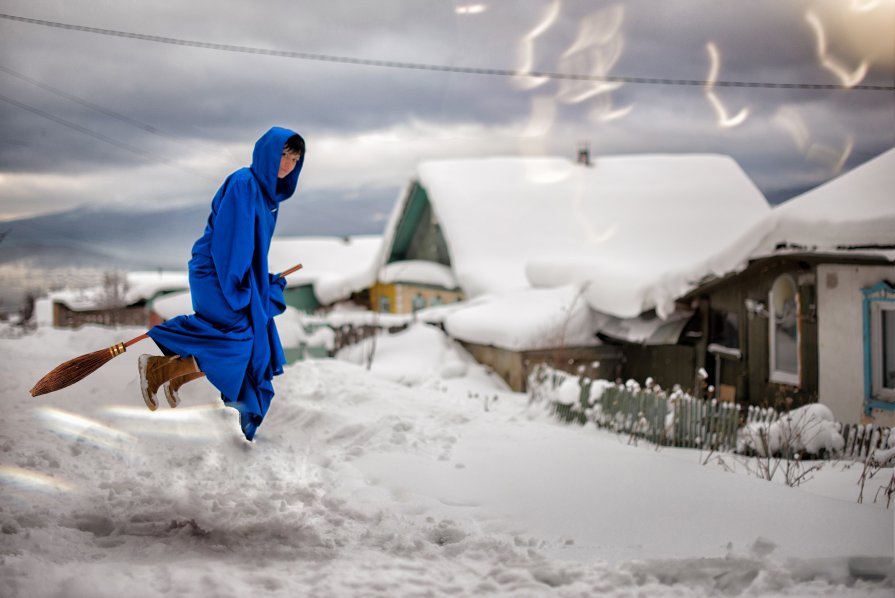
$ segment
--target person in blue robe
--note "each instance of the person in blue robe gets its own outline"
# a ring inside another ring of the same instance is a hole
[[[224,182],[212,200],[211,212],[202,236],[193,245],[189,269],[189,282],[194,314],[174,318],[152,328],[148,333],[165,356],[142,355],[139,361],[141,388],[147,406],[154,410],[158,405],[155,395],[163,385],[169,404],[173,407],[179,403],[177,391],[182,384],[204,375],[218,389],[225,404],[239,411],[241,428],[247,440],[251,440],[266,414],[274,394],[272,378],[282,373],[285,358],[273,317],[286,310],[283,295],[286,279],[268,272],[268,252],[281,203],[293,195],[303,166],[305,147],[304,138],[290,130],[274,126],[255,143],[251,166],[232,173]]]

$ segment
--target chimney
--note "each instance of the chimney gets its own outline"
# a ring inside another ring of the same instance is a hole
[[[577,157],[577,163],[586,166],[591,166],[590,153],[589,144],[585,142],[579,144],[578,152]]]

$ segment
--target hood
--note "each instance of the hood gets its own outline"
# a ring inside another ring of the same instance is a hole
[[[292,196],[296,189],[299,176],[303,165],[304,153],[291,173],[282,180],[278,179],[278,174],[283,148],[287,140],[292,136],[298,134],[291,130],[279,127],[273,127],[264,134],[255,144],[251,169],[267,198],[278,203]]]

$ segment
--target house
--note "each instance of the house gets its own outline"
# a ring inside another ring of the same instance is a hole
[[[725,156],[703,155],[641,155],[602,157],[581,165],[562,158],[495,158],[423,162],[397,204],[385,233],[379,261],[382,272],[393,273],[377,284],[414,293],[419,289],[465,300],[460,306],[416,307],[421,318],[438,323],[482,362],[491,366],[516,389],[524,388],[530,366],[540,360],[601,377],[624,376],[624,357],[618,345],[604,343],[596,334],[611,319],[636,318],[651,310],[662,318],[676,311],[675,300],[705,274],[725,271],[729,264],[709,260],[735,236],[762,221],[770,209],[764,197],[733,160]],[[389,311],[406,310],[407,303],[388,298],[379,305]]]
[[[827,405],[840,423],[871,422],[887,426],[895,424],[895,213],[895,148],[839,177],[775,208],[767,218],[737,241],[726,253],[741,253],[743,266],[722,275],[710,277],[681,297],[684,304],[698,304],[703,311],[704,348],[714,382],[731,394],[752,404],[780,407],[814,401]]]
[[[305,313],[312,313],[323,307],[330,307],[342,301],[354,302],[365,306],[369,305],[368,291],[375,281],[375,261],[378,256],[382,238],[377,235],[362,235],[347,237],[274,237],[268,255],[269,268],[271,272],[282,272],[301,262],[303,267],[288,276],[285,292],[286,303]]]

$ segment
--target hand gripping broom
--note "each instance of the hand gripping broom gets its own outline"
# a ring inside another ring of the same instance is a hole
[[[111,347],[92,352],[75,358],[59,365],[39,380],[29,392],[34,397],[56,391],[67,387],[81,380],[95,371],[115,357],[125,352],[128,347],[149,337],[146,333],[128,341],[119,343]],[[279,274],[279,278],[283,278],[303,267],[301,263]]]

